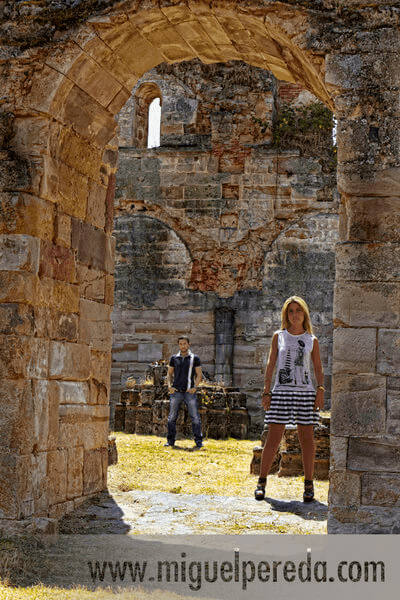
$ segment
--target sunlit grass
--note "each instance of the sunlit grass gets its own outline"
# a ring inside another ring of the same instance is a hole
[[[115,433],[119,457],[118,464],[110,467],[108,473],[108,488],[111,493],[135,490],[190,494],[221,495],[225,496],[252,497],[257,477],[249,473],[253,454],[253,448],[260,443],[253,440],[242,440],[232,439],[222,440],[206,439],[204,451],[192,451],[194,443],[189,440],[178,441],[174,449],[164,447],[165,438],[153,436],[138,436],[133,434]],[[283,499],[302,499],[303,487],[303,477],[280,477],[273,475],[268,478],[267,490]],[[327,502],[328,481],[317,481],[315,485],[318,498],[321,502]]]
[[[249,474],[252,452],[256,442],[247,440],[205,440],[205,449],[198,451],[192,451],[194,444],[188,440],[178,441],[174,449],[164,447],[165,439],[154,436],[138,436],[130,434],[115,433],[119,457],[118,464],[109,468],[108,485],[110,492],[137,490],[193,494],[240,496],[247,496],[254,486],[254,476]]]
[[[143,590],[131,590],[99,589],[94,592],[83,587],[76,587],[73,589],[62,589],[39,585],[26,588],[13,588],[3,585],[0,581],[0,600],[111,600],[114,598],[117,600],[182,600],[182,596],[163,591],[147,592]]]

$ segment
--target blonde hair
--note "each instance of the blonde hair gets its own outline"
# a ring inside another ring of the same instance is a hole
[[[290,325],[288,317],[288,308],[291,303],[297,303],[302,309],[304,313],[304,319],[303,326],[306,332],[312,335],[313,333],[310,315],[308,306],[304,299],[298,296],[290,296],[284,303],[281,314],[281,329],[287,329]]]

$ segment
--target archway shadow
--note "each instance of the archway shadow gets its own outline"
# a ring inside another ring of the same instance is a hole
[[[106,534],[117,534],[122,535],[127,534],[131,531],[131,527],[123,518],[125,514],[113,497],[107,490],[100,493],[96,496],[86,501],[73,511],[65,515],[59,522],[59,533],[62,535],[83,535]],[[98,526],[101,521],[101,527]]]
[[[264,502],[268,503],[273,511],[285,513],[290,513],[298,516],[306,520],[311,520],[326,521],[328,517],[328,505],[319,501],[314,499],[312,502],[306,503],[296,500],[281,500],[265,497]]]

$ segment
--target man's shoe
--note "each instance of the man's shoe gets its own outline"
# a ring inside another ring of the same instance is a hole
[[[204,449],[204,445],[203,444],[199,445],[195,444],[197,445],[192,449],[195,450],[200,450]]]
[[[168,442],[164,444],[164,447],[171,447],[173,448],[174,446],[175,445]]]

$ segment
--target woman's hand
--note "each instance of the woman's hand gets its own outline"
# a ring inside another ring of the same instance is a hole
[[[324,390],[320,388],[318,388],[316,393],[316,397],[314,405],[314,410],[323,410],[324,406]]]
[[[269,392],[264,391],[262,397],[262,399],[261,404],[265,411],[269,410],[271,402],[271,396]]]

